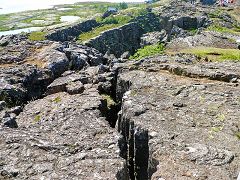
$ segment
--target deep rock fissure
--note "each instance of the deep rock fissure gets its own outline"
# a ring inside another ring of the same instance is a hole
[[[151,179],[151,177],[156,170],[158,163],[151,155],[149,151],[149,136],[148,131],[134,125],[134,122],[127,119],[122,119],[122,122],[120,122],[120,126],[122,127],[118,127],[118,131],[122,134],[122,138],[119,142],[120,152],[120,156],[124,158],[126,161],[128,169],[129,175],[129,179],[133,180],[137,179],[138,180],[142,180]],[[120,118],[124,118],[124,113],[123,113],[118,117]]]
[[[149,150],[149,135],[148,131],[137,125],[135,125],[133,121],[126,116],[128,116],[124,109],[123,104],[121,107],[121,111],[118,113],[117,130],[121,133],[122,137],[119,141],[120,155],[122,157],[126,160],[127,165],[129,174],[129,179],[134,180],[143,180],[150,179],[153,174],[157,169],[158,162],[153,158]],[[124,100],[123,96],[131,87],[131,82],[126,82],[120,81],[122,82],[118,82],[118,87],[120,83],[120,92],[117,92],[118,98],[121,98],[122,105]]]

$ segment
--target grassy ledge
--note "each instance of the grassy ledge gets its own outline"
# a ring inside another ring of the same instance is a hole
[[[115,28],[120,26],[122,25],[116,24],[109,24],[101,26],[100,26],[96,28],[95,28],[91,31],[84,33],[80,34],[79,37],[79,42],[83,42],[95,37],[99,35],[103,32],[107,30]]]
[[[163,44],[155,44],[153,45],[149,45],[139,49],[137,51],[134,55],[130,56],[129,60],[130,59],[134,59],[139,60],[144,58],[147,57],[159,54],[162,54],[163,53],[165,49]]]
[[[236,49],[224,49],[220,48],[206,47],[199,47],[195,48],[185,49],[180,52],[184,53],[193,54],[197,56],[202,59],[206,59],[206,58],[211,61],[223,61],[227,60],[240,61],[240,50]]]
[[[31,32],[28,37],[29,40],[34,41],[41,41],[46,39],[45,34],[46,36],[46,32],[38,31],[34,32]]]
[[[207,28],[207,30],[218,32],[223,33],[228,33],[240,35],[240,29],[239,27],[235,27],[231,29],[218,25],[214,24],[216,25],[212,25]]]

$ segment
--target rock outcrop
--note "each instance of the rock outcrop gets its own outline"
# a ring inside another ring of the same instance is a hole
[[[140,47],[140,38],[143,32],[142,31],[140,26],[136,23],[129,23],[129,24],[122,26],[119,28],[112,29],[104,32],[102,34],[95,38],[91,39],[87,42],[86,41],[85,45],[96,48],[97,49],[102,53],[106,53],[108,50],[112,55],[113,53],[116,57],[120,57],[124,52],[128,51],[132,53],[137,49]]]
[[[132,55],[137,49],[141,47],[141,41],[143,45],[143,41],[140,39],[147,35],[143,33],[147,33],[157,31],[165,32],[167,34],[163,37],[159,37],[159,42],[166,42],[173,38],[180,37],[185,37],[192,34],[183,30],[188,30],[197,29],[201,27],[206,26],[207,18],[201,15],[191,15],[193,16],[186,15],[172,16],[172,14],[168,15],[169,14],[160,15],[158,16],[151,12],[141,16],[136,17],[133,22],[123,26],[106,31],[102,33],[98,36],[89,40],[89,41],[85,42],[85,45],[95,48],[104,54],[107,52],[115,55],[118,59],[124,52],[128,51]],[[144,44],[153,44],[148,42]],[[185,33],[178,33],[183,31]],[[176,34],[180,34],[177,37]]]
[[[0,177],[4,179],[12,178],[23,179],[84,179],[89,180],[96,179],[126,179],[127,173],[125,162],[119,155],[118,143],[119,135],[115,130],[110,128],[106,120],[101,114],[105,107],[104,101],[95,89],[90,89],[83,94],[71,95],[64,93],[58,93],[30,103],[24,108],[22,113],[17,118],[18,129],[1,128],[1,142],[0,146],[1,156],[1,172]]]
[[[54,41],[59,41],[63,42],[64,41],[68,41],[73,39],[83,32],[87,32],[100,25],[95,21],[97,20],[88,20],[74,25],[68,26],[70,27],[65,27],[53,30],[49,32],[46,36],[47,39]]]
[[[192,36],[185,37],[181,37],[174,39],[168,43],[167,48],[170,49],[178,50],[187,48],[198,47],[213,47],[227,49],[227,48],[232,49],[236,49],[238,45],[235,40],[238,36],[230,36],[216,32],[212,32],[211,31],[207,32],[203,32],[199,34]]]
[[[240,77],[239,63],[219,63],[195,64],[187,61],[179,63],[175,61],[175,63],[165,57],[145,60],[141,62],[123,67],[118,77],[118,84],[117,91],[118,97],[123,99],[122,104],[121,112],[117,123],[119,132],[122,134],[127,145],[122,148],[123,153],[129,163],[129,168],[136,174],[130,174],[133,179],[203,179],[237,179],[239,168],[239,153],[240,143],[237,134],[239,131],[239,102],[240,90],[238,85]],[[175,74],[171,67],[186,67],[190,71],[187,73],[179,73],[180,69]],[[226,83],[221,81],[231,81],[233,78],[235,83]],[[199,73],[193,73],[196,69]],[[232,77],[227,78],[230,73]],[[214,79],[219,81],[207,80]],[[167,69],[170,73],[166,72]]]

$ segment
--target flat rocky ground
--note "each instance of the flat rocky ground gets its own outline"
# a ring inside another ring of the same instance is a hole
[[[194,64],[184,61],[180,63],[169,61],[167,57],[158,57],[146,60],[141,63],[136,65],[130,65],[124,68],[123,72],[119,74],[118,89],[120,97],[124,89],[121,114],[122,115],[118,122],[118,127],[124,136],[128,144],[133,146],[133,148],[126,148],[129,155],[134,153],[133,164],[135,169],[139,174],[139,179],[147,179],[148,174],[142,174],[140,173],[149,168],[154,169],[151,179],[230,179],[236,179],[239,172],[239,152],[240,144],[239,140],[240,116],[240,95],[239,80],[240,72],[239,63],[198,63]],[[145,159],[143,156],[144,152],[149,153],[150,157]],[[146,141],[146,144],[140,144]],[[149,166],[146,166],[147,161]]]

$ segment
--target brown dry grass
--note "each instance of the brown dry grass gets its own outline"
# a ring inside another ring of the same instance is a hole
[[[38,58],[40,53],[44,51],[50,47],[48,46],[43,46],[43,47],[36,49],[34,49],[33,54],[25,59],[23,62],[25,64],[35,65],[39,68],[44,68],[45,66],[45,61],[42,59]]]

